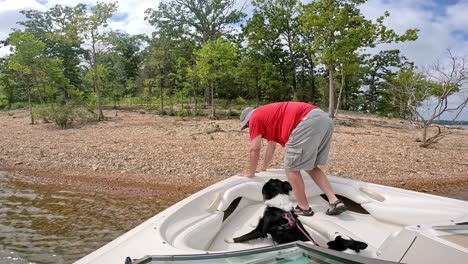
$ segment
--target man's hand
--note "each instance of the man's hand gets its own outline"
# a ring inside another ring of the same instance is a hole
[[[241,172],[239,175],[239,176],[244,177],[253,177],[256,175],[253,175],[249,172]]]

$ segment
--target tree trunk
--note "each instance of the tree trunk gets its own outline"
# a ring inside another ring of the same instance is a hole
[[[370,113],[375,113],[375,105],[376,101],[375,96],[376,91],[375,82],[375,78],[373,75],[372,80],[372,81],[369,87],[370,91],[369,105],[369,109]]]
[[[212,87],[210,85],[205,88],[205,92],[204,97],[205,97],[204,102],[204,108],[208,108],[207,107],[212,105],[213,104],[212,97],[212,93],[211,95],[212,89],[211,91]]]
[[[333,74],[334,70],[333,69],[333,65],[329,65],[329,112],[329,117],[333,119],[335,118],[334,99],[334,89],[333,78]]]
[[[297,100],[297,82],[296,77],[295,66],[293,62],[291,67],[292,75],[292,90],[293,100]]]
[[[38,93],[39,100],[42,106],[46,102],[44,101],[45,91],[44,85],[42,81],[40,86],[39,83],[37,79],[36,75],[33,70],[34,81],[38,89],[36,90],[40,91]]]
[[[197,112],[198,106],[197,96],[199,95],[197,93],[198,87],[194,86],[194,114],[198,113]]]
[[[428,126],[424,125],[422,135],[422,140],[423,144],[425,144],[427,140],[427,132]]]
[[[28,81],[26,81],[26,85],[28,96],[28,105],[30,113],[31,121],[31,125],[34,125],[35,123],[32,107],[31,100],[31,89],[30,85]]]
[[[345,85],[345,74],[343,73],[342,72],[341,85],[338,98],[337,103],[336,110],[336,114],[338,111],[340,106],[340,102],[343,89]]]
[[[103,112],[102,105],[100,90],[97,80],[98,75],[97,62],[97,58],[95,46],[96,46],[96,42],[94,32],[91,32],[92,38],[92,46],[94,73],[94,79],[93,77],[94,87],[97,99],[96,104],[97,102],[98,118],[97,116],[98,121],[100,121],[104,120],[104,116]]]
[[[62,106],[66,104],[67,101],[67,97],[66,92],[64,87],[62,87],[59,89],[60,93],[60,102]]]
[[[164,82],[162,76],[160,78],[160,92],[161,108],[161,114],[163,114],[164,110],[164,101],[163,88]]]
[[[315,79],[314,70],[313,71],[314,66],[311,58],[310,73],[310,78],[311,92],[311,96],[312,102],[316,103],[317,97],[316,87],[315,83]]]
[[[255,75],[255,79],[256,95],[256,107],[258,107],[260,103],[260,92],[259,79],[258,74]]]
[[[213,118],[216,118],[215,104],[214,101],[214,85],[215,84],[211,83],[211,90],[210,95],[211,93],[210,99],[211,103],[212,115]]]

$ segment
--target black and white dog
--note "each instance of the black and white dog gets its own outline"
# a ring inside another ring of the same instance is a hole
[[[271,179],[262,187],[262,193],[266,208],[255,229],[248,233],[239,237],[232,239],[225,239],[229,243],[239,243],[246,242],[250,240],[266,238],[269,233],[275,243],[280,244],[296,241],[310,241],[315,244],[315,242],[299,220],[293,209],[293,205],[290,200],[289,193],[293,190],[289,182],[276,179]],[[366,243],[350,239],[346,239],[337,234],[336,239],[327,243],[328,247],[335,250],[343,251],[349,248],[359,252],[367,247]]]

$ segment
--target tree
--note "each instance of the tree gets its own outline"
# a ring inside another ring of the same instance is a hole
[[[109,39],[110,49],[100,53],[99,58],[100,62],[107,68],[104,85],[106,95],[111,97],[114,102],[114,107],[124,97],[128,95],[133,96],[137,96],[134,83],[138,75],[140,66],[142,59],[140,48],[141,41],[144,39],[142,35],[131,36],[122,32],[111,32]]]
[[[421,147],[427,147],[440,141],[449,132],[442,130],[441,126],[436,126],[436,130],[435,134],[429,135],[429,128],[433,126],[434,121],[440,117],[445,113],[452,112],[455,114],[453,121],[457,118],[468,102],[468,97],[460,92],[462,87],[468,83],[468,61],[466,57],[456,57],[448,50],[447,55],[448,62],[444,63],[438,62],[434,64],[426,70],[426,74],[414,72],[414,68],[405,69],[401,69],[396,76],[389,79],[389,83],[393,90],[396,104],[399,105],[400,111],[408,114],[414,121],[418,121],[422,130]],[[454,104],[449,103],[449,98],[458,93],[464,97],[458,102]]]
[[[402,117],[406,119],[415,119],[415,111],[427,97],[426,92],[434,86],[427,81],[427,77],[423,74],[419,72],[416,72],[414,66],[409,68],[402,68],[394,75],[388,77],[386,85],[390,87],[389,99],[390,103],[393,107],[392,112],[397,112]]]
[[[223,83],[229,82],[234,78],[233,76],[235,71],[236,63],[238,60],[238,56],[237,47],[231,43],[220,38],[215,41],[209,41],[199,50],[195,52],[196,56],[196,63],[201,81],[209,88],[211,100],[213,102],[211,114],[212,118],[216,118],[215,106],[214,101],[215,91],[221,88]]]
[[[244,76],[253,78],[253,82],[255,86],[255,94],[257,105],[261,99],[268,99],[277,101],[286,99],[290,90],[286,82],[286,70],[288,70],[285,64],[285,59],[287,55],[280,40],[280,35],[278,31],[273,30],[268,24],[267,18],[257,11],[255,11],[252,17],[248,22],[245,28],[243,28],[243,34],[247,41],[247,46],[245,54],[248,60],[243,59],[243,63],[248,63],[256,73],[252,75],[252,72]],[[247,67],[244,71],[250,71]]]
[[[9,35],[10,43],[14,49],[14,52],[11,56],[8,62],[9,69],[10,69],[18,73],[22,84],[27,92],[28,100],[28,105],[30,112],[31,124],[34,124],[34,118],[32,110],[32,98],[31,98],[33,86],[33,81],[36,77],[39,66],[44,62],[45,43],[35,38],[32,34],[27,32],[15,31]]]
[[[16,79],[15,72],[9,68],[8,62],[8,58],[0,58],[0,109],[6,107],[7,109],[11,109],[12,105],[17,99],[18,96],[17,91],[18,84]]]
[[[386,84],[385,79],[388,79],[392,75],[394,70],[405,68],[409,68],[414,65],[408,61],[406,57],[401,55],[399,50],[386,50],[372,56],[368,54],[362,55],[364,71],[365,73],[363,80],[364,85],[368,86],[368,90],[364,93],[368,102],[363,110],[367,110],[371,113],[378,111],[382,113],[386,112],[385,106],[389,99],[385,97],[386,93]]]
[[[462,87],[468,83],[468,59],[466,56],[462,57],[456,56],[448,49],[446,55],[447,61],[444,63],[439,61],[432,65],[427,71],[429,84],[423,87],[421,94],[424,102],[430,104],[430,108],[426,108],[427,113],[425,115],[422,108],[412,105],[413,112],[419,119],[422,123],[423,132],[422,137],[421,147],[427,147],[437,142],[446,135],[439,126],[436,135],[428,136],[428,129],[434,122],[437,119],[447,112],[454,112],[453,120],[457,119],[462,111],[466,106],[468,102],[468,96],[460,92]],[[461,96],[460,101],[452,105],[449,102],[450,97],[457,93]]]
[[[97,55],[98,51],[97,49],[99,43],[106,41],[106,34],[102,31],[108,26],[107,21],[117,9],[116,3],[103,3],[99,2],[91,8],[91,14],[87,15],[85,26],[85,37],[90,41],[91,51],[91,67],[93,71],[93,83],[94,91],[96,95],[96,101],[98,113],[97,119],[100,121],[104,119],[104,115],[102,109],[101,86],[100,87],[99,76]]]
[[[155,26],[157,30],[157,35],[164,35],[172,37],[174,39],[189,39],[193,40],[200,46],[210,40],[214,40],[223,35],[229,32],[228,25],[238,23],[245,15],[240,11],[233,8],[235,0],[171,0],[167,2],[165,1],[160,2],[157,9],[146,9],[147,19],[151,25]]]
[[[83,4],[79,4],[74,7],[68,7],[57,5],[46,11],[30,10],[19,11],[28,19],[17,23],[25,27],[25,31],[27,31],[46,44],[46,48],[45,52],[47,57],[52,58],[56,57],[61,59],[64,69],[63,75],[68,79],[67,85],[63,86],[56,86],[61,95],[61,104],[64,105],[69,98],[71,94],[75,94],[81,87],[81,71],[79,65],[82,61],[81,56],[85,53],[81,45],[83,41],[80,35],[83,29],[83,18],[86,13],[86,6]]]
[[[341,61],[359,49],[366,47],[374,47],[378,44],[410,40],[416,40],[418,29],[413,29],[407,30],[405,34],[401,36],[398,35],[392,30],[383,25],[384,18],[389,16],[388,12],[378,18],[375,24],[370,20],[366,20],[359,10],[358,5],[365,3],[367,0],[319,0],[304,6],[304,11],[300,18],[304,32],[310,32],[314,34],[314,39],[309,48],[318,55],[319,62],[325,65],[328,71],[329,89],[329,116],[334,118],[334,100],[335,96],[334,83],[334,73],[336,68],[340,65]]]
[[[174,72],[175,62],[177,56],[175,54],[174,49],[176,49],[176,43],[165,36],[151,39],[149,47],[145,51],[143,66],[143,74],[146,79],[143,84],[150,100],[154,93],[153,89],[159,86],[160,98],[160,110],[161,114],[164,113],[164,91],[167,86],[168,76],[171,72]]]
[[[190,94],[195,95],[193,88],[190,81],[189,70],[190,66],[184,58],[178,58],[176,63],[175,72],[168,75],[168,78],[171,82],[174,89],[174,93],[180,95],[182,104],[180,109],[184,110],[184,98]],[[194,98],[195,103],[196,98]]]
[[[337,101],[336,112],[338,111],[342,97],[343,91],[345,91],[344,96],[343,104],[346,108],[349,101],[349,90],[351,90],[348,84],[347,79],[351,78],[357,75],[361,75],[362,69],[360,66],[360,59],[358,54],[354,52],[349,54],[346,58],[342,58],[340,64],[337,68],[339,69],[339,73],[341,76],[341,82]]]
[[[284,61],[281,62],[285,67],[283,79],[291,90],[290,94],[293,99],[297,100],[297,78],[296,73],[298,65],[298,58],[297,54],[299,50],[300,40],[300,31],[298,17],[299,2],[296,0],[253,0],[252,3],[255,7],[254,16],[261,17],[263,20],[261,24],[255,24],[254,19],[250,25],[250,33],[254,29],[254,33],[261,31],[269,31],[272,35],[276,37],[275,43],[285,51]],[[256,26],[267,27],[267,29],[251,28]],[[254,38],[251,34],[250,39]]]
[[[157,9],[148,9],[146,12],[147,16],[146,18],[150,24],[156,27],[156,31],[153,35],[154,38],[158,37],[168,39],[171,41],[179,42],[177,46],[187,48],[191,51],[196,47],[201,47],[208,41],[215,40],[219,37],[227,35],[233,30],[228,26],[240,22],[245,15],[241,11],[234,9],[235,0],[171,0],[169,1],[160,2]],[[204,105],[211,105],[211,98],[209,90],[205,90],[205,96]],[[191,56],[185,56],[186,61],[193,63]]]

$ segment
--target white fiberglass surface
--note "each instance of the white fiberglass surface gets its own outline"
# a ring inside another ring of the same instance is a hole
[[[315,213],[313,217],[300,217],[300,219],[316,242],[320,245],[326,247],[327,242],[334,239],[336,232],[349,237],[365,242],[369,245],[368,249],[360,253],[360,255],[367,256],[374,256],[378,247],[382,244],[385,239],[393,233],[402,230],[401,226],[381,222],[369,215],[356,213],[349,211],[337,216],[329,216],[325,214],[327,203],[320,196],[310,197],[310,202]],[[265,206],[259,202],[249,202],[241,208],[238,208],[223,224],[221,229],[213,240],[207,251],[225,251],[240,250],[272,245],[274,244],[270,238],[251,241],[247,243],[239,243],[231,244],[225,242],[225,239],[240,236],[249,232],[254,229],[259,219],[263,213]]]

